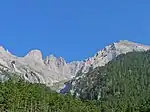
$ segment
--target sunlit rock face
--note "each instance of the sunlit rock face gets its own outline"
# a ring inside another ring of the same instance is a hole
[[[52,86],[56,83],[58,83],[61,81],[66,81],[70,80],[75,77],[76,78],[82,77],[85,75],[81,76],[76,76],[79,72],[84,74],[85,73],[86,73],[91,69],[95,68],[99,66],[103,66],[113,59],[118,55],[134,51],[145,51],[150,49],[150,47],[148,46],[135,43],[128,41],[118,41],[120,42],[112,43],[113,44],[107,46],[103,49],[97,52],[93,57],[89,57],[89,58],[82,61],[75,61],[68,63],[61,57],[58,57],[58,58],[53,55],[47,56],[45,58],[42,56],[42,52],[39,50],[33,50],[29,52],[26,56],[22,57],[18,57],[13,55],[7,50],[5,50],[1,45],[0,48],[0,70],[2,70],[6,71],[10,73],[14,73],[21,76],[22,77],[26,80],[33,83],[40,83],[45,84],[48,86]],[[1,75],[0,79],[3,80],[8,78],[3,78],[5,77]]]
[[[97,52],[93,57],[88,57],[90,58],[83,60],[85,61],[80,62],[81,67],[76,68],[79,70],[77,70],[76,75],[72,80],[72,88],[75,85],[79,78],[80,79],[86,77],[85,74],[86,73],[91,69],[93,69],[97,67],[104,66],[113,59],[117,57],[118,55],[123,54],[124,54],[135,51],[145,51],[150,50],[150,46],[143,45],[136,43],[125,40],[120,41],[115,43],[113,43],[107,46],[103,49]],[[63,87],[63,93],[65,89]],[[65,88],[67,87],[69,86],[65,86]],[[73,94],[73,90],[71,90],[72,92]],[[78,73],[79,71],[79,74],[77,74]],[[70,86],[70,83],[69,84]]]

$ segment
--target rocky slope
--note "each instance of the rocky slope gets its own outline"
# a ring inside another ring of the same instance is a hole
[[[42,55],[41,51],[37,50],[33,50],[30,52],[24,57],[17,57],[13,55],[7,51],[2,47],[0,47],[0,67],[2,70],[17,74],[18,75],[22,75],[20,76],[27,80],[34,83],[42,83],[47,85],[50,86],[54,83],[64,80],[67,80],[72,78],[73,73],[70,72],[71,66],[68,66],[64,59],[62,58],[57,58],[53,56],[46,57],[46,59],[44,60],[42,59]]]
[[[48,56],[44,59],[43,59],[41,51],[37,50],[33,50],[29,52],[26,56],[22,57],[18,57],[13,55],[2,47],[0,47],[0,69],[6,71],[17,74],[18,75],[22,77],[28,81],[34,83],[42,83],[47,85],[48,86],[52,86],[57,83],[67,81],[75,77],[78,72],[84,73],[88,72],[90,68],[95,68],[98,66],[103,66],[117,56],[128,52],[137,51],[145,51],[150,49],[150,46],[143,45],[127,41],[119,41],[119,42],[111,44],[112,45],[107,46],[96,54],[95,56],[89,58],[82,61],[76,61],[68,63],[61,57],[57,58],[52,55]]]
[[[66,90],[69,88],[72,94],[73,95],[82,99],[91,100],[97,100],[115,102],[111,104],[114,105],[117,101],[115,100],[122,100],[124,104],[126,101],[129,102],[139,103],[142,101],[138,99],[143,99],[148,97],[149,96],[150,88],[150,60],[150,51],[144,51],[140,52],[131,52],[126,54],[122,54],[117,57],[102,67],[96,67],[95,69],[91,70],[83,76],[77,78],[73,80],[72,81],[70,85],[68,84]],[[132,100],[135,99],[134,101]]]
[[[112,44],[107,46],[103,49],[97,52],[97,54],[92,57],[89,58],[85,60],[84,66],[82,66],[82,71],[83,73],[87,73],[88,72],[90,67],[95,68],[99,66],[103,66],[116,57],[121,54],[125,54],[126,53],[136,51],[145,51],[150,49],[150,46],[143,45],[136,43],[125,40],[122,40],[116,43],[112,43]]]

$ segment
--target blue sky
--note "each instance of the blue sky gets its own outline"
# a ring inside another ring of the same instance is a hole
[[[55,54],[56,56],[60,56],[64,57],[68,61],[77,60],[81,60],[85,58],[93,55],[100,49],[112,42],[120,40],[128,40],[137,42],[145,44],[150,44],[150,1],[148,0],[0,0],[0,44],[6,48],[14,54],[20,56],[24,56],[29,50],[34,49],[40,49],[43,53],[44,56],[51,54]]]

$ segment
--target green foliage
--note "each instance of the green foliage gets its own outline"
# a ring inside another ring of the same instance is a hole
[[[38,84],[32,84],[25,82],[21,81],[15,82],[10,80],[4,83],[0,83],[0,112],[98,112],[97,109],[97,107],[93,104],[89,102],[83,102],[80,100],[75,99],[70,95],[62,95],[55,92],[52,92],[49,88],[44,85]]]
[[[74,89],[76,93],[80,94],[80,99],[73,98],[70,94],[64,95],[59,94],[50,90],[49,88],[44,85],[40,84],[33,84],[26,82],[20,78],[13,74],[5,73],[7,76],[11,76],[7,82],[0,83],[0,112],[150,112],[150,51],[145,52],[135,52],[121,55],[103,67],[99,67],[92,70],[92,69],[86,74],[83,75],[86,77],[82,77],[77,80],[75,85],[73,89]],[[79,71],[78,77],[82,75]]]
[[[115,112],[150,112],[150,51],[146,51],[148,52],[135,52],[124,54],[119,56],[115,59],[107,64],[106,66],[102,67],[95,68],[95,69],[90,71],[86,74],[84,75],[87,77],[80,78],[76,83],[75,87],[73,88],[76,92],[80,94],[80,98],[86,100],[98,100],[104,112],[106,111]]]

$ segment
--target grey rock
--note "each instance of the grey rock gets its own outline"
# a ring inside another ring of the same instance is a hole
[[[82,76],[76,76],[79,71],[83,74],[88,72],[90,68],[95,68],[99,66],[103,66],[113,59],[118,55],[134,51],[145,51],[150,49],[150,46],[143,45],[128,41],[120,41],[107,46],[105,48],[97,52],[94,56],[84,60],[85,61],[75,61],[68,63],[61,57],[58,58],[52,55],[48,56],[44,59],[43,60],[42,54],[40,50],[33,50],[28,53],[25,57],[18,57],[13,55],[7,50],[6,50],[2,47],[0,47],[0,70],[2,70],[6,71],[10,73],[14,73],[22,77],[28,81],[34,83],[40,83],[45,84],[48,86],[52,86],[57,83],[70,80],[73,78],[77,78],[76,79],[84,77],[84,75]],[[0,73],[0,79],[7,79],[7,78],[3,76]]]

